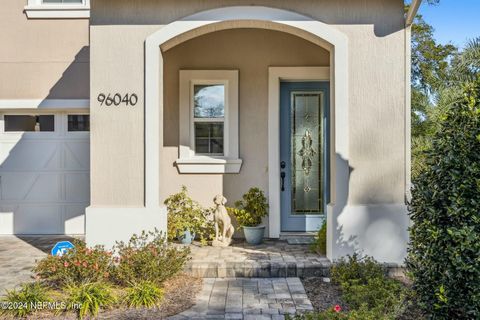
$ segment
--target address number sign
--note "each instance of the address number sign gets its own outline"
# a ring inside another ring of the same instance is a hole
[[[128,93],[123,95],[119,93],[100,93],[97,98],[97,101],[100,102],[100,106],[118,106],[122,105],[129,106],[135,106],[138,102],[138,96],[134,93],[130,94]]]

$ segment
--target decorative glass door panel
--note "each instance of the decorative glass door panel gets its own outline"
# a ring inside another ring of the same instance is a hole
[[[280,110],[281,182],[281,220],[282,231],[295,231],[300,232],[318,230],[324,219],[326,200],[328,195],[327,184],[328,148],[326,137],[327,130],[328,82],[286,82],[281,84]]]
[[[322,166],[323,141],[322,134],[322,92],[292,92],[291,123],[291,146],[292,150],[291,154],[292,172],[292,214],[320,214],[323,210],[323,202],[322,173],[320,169]]]

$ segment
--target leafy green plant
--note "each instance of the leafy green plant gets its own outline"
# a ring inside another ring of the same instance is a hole
[[[96,317],[101,309],[108,309],[116,303],[116,299],[108,285],[104,283],[85,283],[78,285],[70,285],[65,288],[68,295],[67,302],[67,310],[71,310],[75,311],[80,319],[82,319],[86,316]]]
[[[144,231],[139,235],[133,235],[127,243],[121,242],[117,242],[114,249],[117,257],[115,259],[116,266],[113,273],[113,277],[115,282],[121,285],[126,286],[142,281],[150,281],[160,286],[166,280],[172,277],[182,270],[187,260],[190,252],[189,248],[176,248],[169,245],[165,236],[162,232],[156,230],[148,233]]]
[[[3,306],[0,310],[0,314],[17,318],[22,318],[34,313],[37,309],[34,305],[47,303],[52,301],[46,288],[38,282],[28,283],[22,284],[19,290],[14,289],[12,290],[7,290],[5,296],[0,300]]]
[[[191,199],[188,195],[187,188],[183,185],[181,191],[168,197],[163,203],[167,206],[168,216],[167,233],[169,241],[175,239],[185,231],[189,230],[193,234],[198,235],[203,241],[211,235],[211,229],[213,229],[213,220],[209,218],[210,211],[202,208],[199,203]]]
[[[410,217],[413,223],[410,229],[410,245],[408,251],[407,267],[414,283],[414,288],[422,308],[430,313],[433,319],[480,319],[480,151],[480,79],[477,78],[476,83],[466,86],[463,100],[447,110],[441,127],[433,136],[431,148],[426,152],[425,169],[413,180],[412,201],[410,205]]]
[[[251,227],[257,226],[261,224],[262,218],[268,215],[268,204],[267,200],[263,191],[258,188],[254,187],[255,188],[250,188],[248,192],[244,194],[241,200],[235,202],[235,208],[228,208],[228,211],[235,216],[240,226]]]
[[[385,276],[386,272],[385,268],[379,264],[372,258],[367,256],[362,258],[357,254],[354,254],[346,259],[342,258],[332,267],[331,272],[332,281],[337,284],[343,286],[349,286],[353,284],[359,284],[366,285],[370,279],[378,278],[382,278]]]
[[[409,290],[397,280],[391,279],[386,276],[386,269],[380,264],[370,257],[361,258],[356,254],[345,259],[341,259],[336,265],[332,267],[331,274],[333,282],[340,286],[342,293],[342,298],[348,306],[350,310],[348,319],[394,319],[405,312],[406,301]]]
[[[286,319],[299,320],[378,320],[385,319],[383,315],[373,310],[369,310],[366,306],[361,306],[358,310],[342,311],[335,311],[334,307],[332,309],[320,312],[315,312],[304,314],[299,314],[292,317],[287,316]]]
[[[126,294],[123,301],[128,307],[133,308],[139,308],[143,307],[148,308],[152,308],[159,305],[159,304],[163,298],[163,289],[159,288],[156,284],[150,281],[141,281],[126,290]]]
[[[61,287],[70,284],[78,284],[86,282],[96,282],[105,281],[109,279],[112,268],[112,261],[111,257],[112,253],[104,250],[103,246],[97,246],[93,248],[87,248],[84,241],[74,240],[75,248],[69,251],[61,257],[57,256],[48,256],[38,262],[33,271],[38,277],[46,282],[50,285],[56,287]]]
[[[309,246],[312,251],[322,255],[326,255],[326,242],[327,226],[325,220],[322,225],[322,226],[318,232],[314,242]]]

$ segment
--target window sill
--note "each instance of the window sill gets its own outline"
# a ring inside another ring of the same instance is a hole
[[[239,173],[242,165],[242,159],[227,159],[223,158],[201,157],[193,157],[191,158],[187,158],[177,159],[176,162],[177,167],[180,173],[209,173],[213,174],[218,173]]]
[[[90,19],[90,6],[76,5],[27,5],[24,9],[28,19],[40,19],[44,18],[53,19]]]

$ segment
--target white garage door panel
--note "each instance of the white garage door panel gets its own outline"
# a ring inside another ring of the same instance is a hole
[[[66,154],[65,169],[72,170],[89,170],[90,166],[90,145],[88,141],[74,141],[72,142],[66,142],[65,147],[66,145]]]
[[[89,198],[90,190],[89,185],[90,187],[90,182],[88,173],[67,173],[65,176],[66,180],[66,184],[65,188],[66,192],[66,201],[71,202],[83,202]]]
[[[27,134],[3,133],[3,128],[0,120],[0,234],[84,234],[85,209],[90,203],[90,165],[89,134],[85,132],[66,133],[67,116],[65,112],[56,115],[56,131],[47,133],[43,132],[31,132]]]
[[[58,232],[62,229],[60,220],[61,216],[61,207],[57,206],[19,206],[14,215],[14,232],[17,234],[60,234],[64,232]]]
[[[84,219],[85,221],[84,215],[85,209],[88,204],[83,205],[69,206],[65,207],[64,223],[65,233],[68,234],[84,234]]]
[[[22,139],[14,144],[9,143],[9,147],[3,152],[7,152],[7,157],[0,167],[1,169],[18,171],[23,170],[27,170],[31,171],[44,169],[58,167],[58,156],[56,156],[58,146],[57,142],[41,140],[22,140]]]

